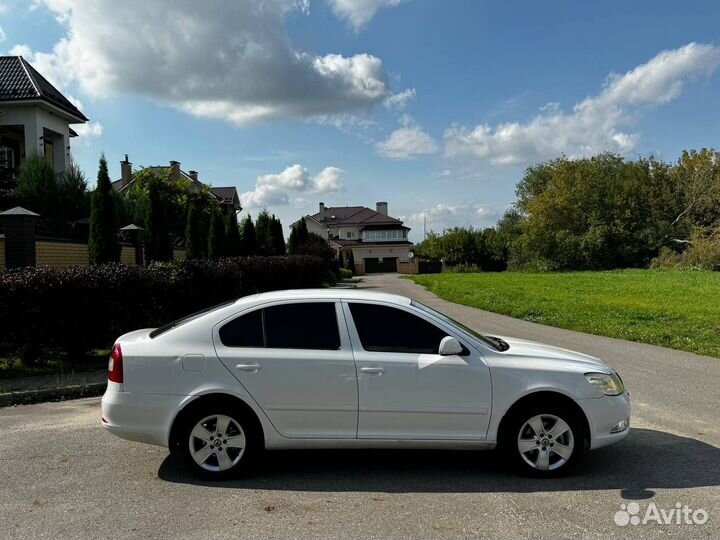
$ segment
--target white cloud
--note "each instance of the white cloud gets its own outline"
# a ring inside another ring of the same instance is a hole
[[[439,203],[432,207],[400,218],[417,233],[422,232],[425,221],[427,230],[439,232],[452,227],[459,226],[480,228],[494,225],[504,210],[496,205],[488,205],[475,202],[467,203],[449,204]]]
[[[269,174],[258,176],[255,187],[252,191],[245,192],[240,197],[243,206],[249,208],[259,208],[267,206],[284,206],[292,203],[296,206],[307,199],[299,197],[291,201],[290,193],[325,193],[342,191],[344,187],[343,181],[344,171],[336,167],[326,167],[315,176],[311,177],[308,170],[299,164],[295,164],[276,174]]]
[[[391,109],[402,110],[406,107],[408,103],[416,97],[416,92],[414,88],[409,88],[401,92],[392,94],[385,99],[384,104],[387,108]]]
[[[410,159],[417,156],[433,154],[438,151],[438,146],[431,136],[419,127],[414,125],[406,125],[393,131],[385,141],[380,142],[375,145],[378,153],[383,156],[395,159]]]
[[[368,22],[370,21],[378,10],[385,7],[394,7],[408,0],[328,0],[336,14],[340,17],[348,21],[353,27],[357,31]]]
[[[4,42],[6,39],[6,35],[1,25],[0,28],[0,43]]]
[[[587,98],[575,105],[570,113],[562,111],[557,103],[548,103],[536,117],[527,123],[511,122],[492,126],[485,124],[471,128],[455,125],[445,131],[446,155],[451,157],[466,155],[478,157],[499,165],[524,164],[532,161],[557,157],[563,154],[574,156],[610,151],[626,154],[636,147],[639,135],[620,130],[641,108],[666,104],[680,95],[687,80],[700,75],[710,75],[720,64],[720,46],[692,43],[678,49],[661,52],[649,61],[621,75],[611,74],[599,94]]]
[[[343,177],[344,171],[336,167],[326,167],[313,179],[313,191],[320,193],[338,192],[343,189]]]
[[[61,86],[76,81],[84,92],[94,97],[125,93],[142,95],[200,117],[219,118],[238,124],[265,118],[303,118],[364,110],[384,100],[388,91],[381,60],[367,53],[346,57],[336,54],[316,55],[294,49],[284,29],[284,19],[289,13],[306,10],[307,2],[291,0],[224,0],[216,2],[211,10],[202,2],[187,0],[160,3],[141,0],[36,0],[52,11],[67,33],[49,53],[35,52],[34,63],[38,69]]]
[[[78,124],[73,126],[73,128],[77,133],[80,138],[84,139],[88,139],[97,138],[101,136],[103,132],[103,125],[99,122],[91,122],[93,121],[82,124]]]
[[[26,60],[31,61],[33,57],[33,53],[31,48],[25,44],[16,44],[9,50],[9,55],[14,56],[23,56]]]

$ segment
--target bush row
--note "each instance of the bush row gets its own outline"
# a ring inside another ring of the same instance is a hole
[[[0,272],[0,355],[19,356],[27,360],[58,352],[78,357],[93,349],[109,347],[115,338],[128,331],[146,327],[156,327],[175,319],[210,306],[246,295],[264,291],[321,286],[327,277],[327,264],[320,258],[308,256],[282,256],[278,257],[241,257],[221,259],[217,261],[201,260],[154,264],[144,267],[115,264],[71,267],[59,270],[37,267]]]

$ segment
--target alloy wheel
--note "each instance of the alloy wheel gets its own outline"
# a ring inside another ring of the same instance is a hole
[[[224,472],[238,464],[242,458],[246,447],[246,439],[245,434],[239,422],[226,415],[218,414],[208,416],[197,422],[190,433],[188,444],[191,457],[198,466],[210,472]]]
[[[526,421],[522,426],[518,434],[517,443],[518,450],[523,460],[532,468],[541,471],[550,471],[555,470],[565,465],[572,456],[574,448],[574,438],[572,430],[568,423],[558,416],[551,414],[539,414]]]

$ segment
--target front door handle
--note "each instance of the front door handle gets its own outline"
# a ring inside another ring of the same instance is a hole
[[[359,370],[363,373],[372,374],[376,374],[378,375],[383,373],[384,372],[384,368],[380,367],[363,367]]]
[[[260,370],[261,366],[258,364],[237,364],[235,368],[241,371],[256,372]]]

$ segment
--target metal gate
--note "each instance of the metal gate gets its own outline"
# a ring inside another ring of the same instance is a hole
[[[378,273],[397,272],[397,257],[386,257],[381,260],[378,258],[364,258],[365,268],[365,273]]]

